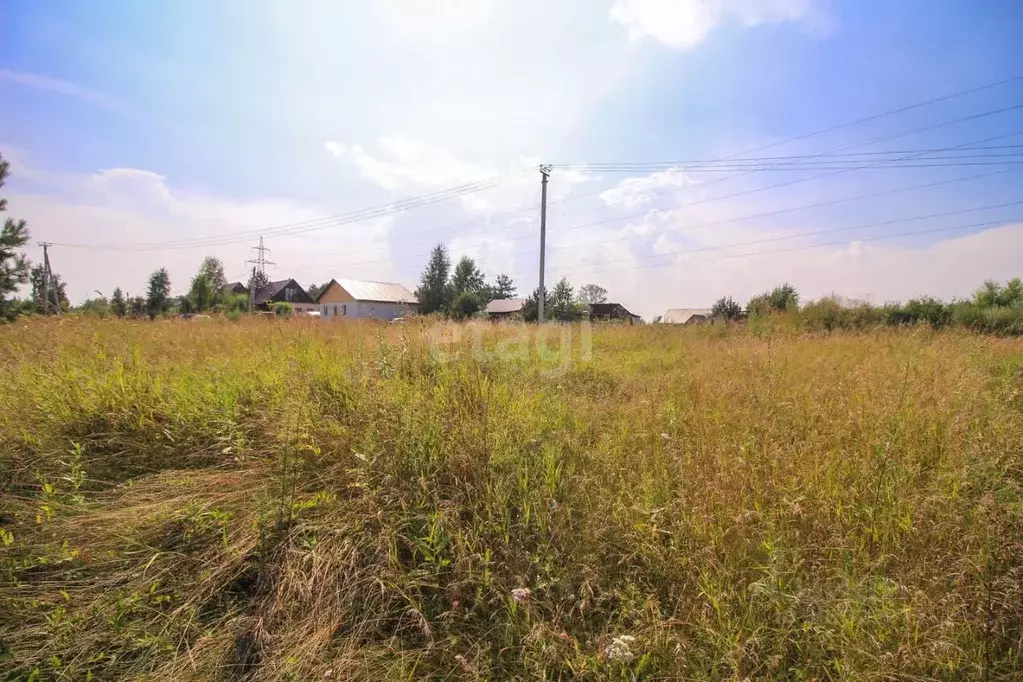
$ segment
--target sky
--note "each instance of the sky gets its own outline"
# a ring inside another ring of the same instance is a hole
[[[414,289],[432,245],[445,242],[454,258],[474,256],[488,277],[509,273],[523,296],[538,286],[540,164],[555,164],[549,180],[546,280],[601,284],[612,300],[649,319],[672,307],[704,307],[725,294],[741,301],[787,280],[808,300],[833,293],[877,303],[923,295],[965,297],[984,280],[1023,276],[1023,169],[1011,163],[943,164],[848,164],[840,170],[707,171],[704,160],[749,157],[901,152],[995,145],[998,154],[1022,153],[1023,114],[1023,5],[1015,0],[497,0],[258,0],[111,2],[0,0],[0,153],[10,162],[9,215],[29,221],[33,260],[42,258],[36,241],[50,241],[52,268],[66,280],[72,302],[115,289],[141,294],[151,271],[166,266],[176,293],[184,293],[204,256],[220,257],[230,279],[245,279],[260,234],[271,251],[271,279],[294,278],[304,285],[336,278],[398,281]],[[401,211],[365,211],[483,181],[488,188]],[[585,166],[626,163],[647,167],[602,169]]]

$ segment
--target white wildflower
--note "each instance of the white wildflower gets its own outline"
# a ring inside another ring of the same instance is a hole
[[[607,658],[612,661],[617,661],[628,662],[635,656],[631,649],[631,645],[635,643],[635,637],[628,635],[622,635],[617,637],[605,648],[604,653]]]
[[[528,588],[514,588],[511,593],[513,598],[516,602],[523,602],[528,601],[531,596],[531,590]]]

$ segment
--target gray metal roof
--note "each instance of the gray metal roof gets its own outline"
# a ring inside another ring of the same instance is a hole
[[[256,291],[253,297],[253,301],[255,305],[260,305],[267,302],[279,293],[292,279],[286,279],[271,282]]]
[[[694,315],[706,316],[710,316],[712,310],[708,309],[668,309],[662,317],[661,321],[664,323],[679,324],[684,324],[690,320]]]
[[[388,283],[364,281],[345,279],[336,279],[335,281],[356,300],[413,304],[419,303],[416,296],[403,285],[396,283]]]
[[[527,300],[518,298],[510,298],[508,299],[497,299],[493,300],[486,306],[485,311],[487,314],[518,313],[524,306]]]

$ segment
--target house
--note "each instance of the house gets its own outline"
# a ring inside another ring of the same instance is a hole
[[[661,319],[661,323],[688,325],[702,324],[710,321],[712,314],[710,309],[704,309],[670,309],[665,312]]]
[[[596,304],[589,304],[587,307],[590,321],[622,321],[631,325],[639,323],[643,320],[641,317],[630,312],[622,305],[618,303],[600,303]]]
[[[418,312],[418,301],[413,293],[401,284],[339,279],[332,279],[314,300],[320,311],[320,319],[346,318],[367,318],[391,320]]]
[[[510,298],[506,299],[496,299],[489,302],[484,311],[490,320],[515,319],[521,319],[526,300],[518,298]]]
[[[313,300],[299,284],[293,279],[288,279],[271,282],[256,291],[253,298],[254,307],[258,310],[270,310],[274,303],[283,302],[291,303],[296,311],[307,311],[316,308]]]
[[[224,286],[223,291],[222,289],[223,294],[248,294],[248,288],[246,284],[239,282],[233,282]]]

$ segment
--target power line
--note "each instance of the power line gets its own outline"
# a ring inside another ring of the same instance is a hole
[[[468,195],[503,184],[513,177],[521,175],[524,171],[495,178],[468,184],[379,206],[317,219],[280,225],[253,231],[240,231],[225,235],[158,242],[146,242],[111,244],[82,244],[60,243],[63,247],[121,251],[142,251],[187,248],[230,244],[249,239],[261,232],[274,236],[290,235],[382,217]]]
[[[863,223],[848,226],[790,234],[751,240],[725,245],[703,247],[682,252],[675,251],[641,257],[639,259],[648,260],[706,251],[727,249],[742,246],[788,240],[867,228],[882,227],[889,225],[928,220],[973,212],[997,209],[1023,205],[1023,200],[1016,200],[997,204],[990,204],[908,217]],[[627,262],[632,262],[638,259],[621,259],[601,262],[595,265],[604,265]]]
[[[771,185],[744,190],[728,194],[685,203],[671,207],[675,210],[758,193],[795,185],[814,180],[830,178],[854,171],[846,169],[841,169],[818,175],[791,180]],[[648,209],[641,212],[570,227],[558,233],[622,221],[644,216],[648,213]],[[1007,108],[963,118],[937,124],[931,128],[940,127],[994,113],[999,113],[1005,110],[1023,108],[1023,104]],[[976,142],[966,144],[976,144],[1021,135],[1023,131],[1017,131],[1010,134],[997,136]],[[913,133],[905,132],[895,136],[902,136]],[[885,161],[881,161],[877,164],[887,163]],[[859,168],[852,170],[863,170]]]
[[[277,235],[278,231],[284,234],[315,230],[381,216],[373,211],[394,213],[452,198],[458,194],[448,195],[457,190],[464,190],[468,193],[482,190],[478,185],[487,181],[482,181],[407,200],[411,204],[407,206],[397,202],[380,207],[303,222],[280,225],[259,230],[235,232],[229,237],[196,238],[188,240],[111,245],[60,244],[65,247],[116,250],[149,250],[167,248],[187,248],[228,244],[238,240],[243,240],[258,233]],[[902,113],[959,97],[990,89],[1021,80],[1023,76],[1017,76],[916,103],[768,144],[748,151],[723,157],[718,161],[735,159],[768,149]],[[523,171],[490,181],[500,184]],[[588,194],[553,202],[562,203],[594,194]],[[862,145],[854,145],[835,151],[840,151]],[[873,140],[870,144],[882,140]]]
[[[670,231],[686,231],[741,222],[758,218],[764,218],[789,213],[901,193],[990,177],[1013,172],[1019,172],[1020,168],[1010,168],[907,186],[876,192],[867,193],[769,211],[733,218],[724,219],[676,228]],[[618,237],[613,239],[571,244],[547,246],[547,250],[577,249],[581,246],[589,246],[620,241],[626,238]],[[516,237],[510,237],[502,241],[504,244],[535,239],[535,234],[531,233]],[[383,262],[379,258],[345,263],[349,267]],[[491,245],[492,240],[462,245],[462,250]],[[535,250],[513,252],[510,256],[528,256],[536,254]],[[401,261],[426,255],[424,252],[402,256]],[[664,234],[667,230],[657,230],[646,234],[645,237]],[[675,209],[668,207],[667,212]],[[388,262],[398,262],[392,259]]]
[[[1021,75],[955,92],[902,107],[885,111],[880,113],[791,137],[723,157],[719,157],[719,161],[736,159],[787,144],[808,139],[846,128],[896,115],[960,97],[980,92],[1023,80],[1023,75]],[[564,199],[558,203],[565,203],[602,193],[603,189]],[[741,173],[731,177],[740,177],[745,174]],[[724,178],[717,181],[723,181],[729,178]]]
[[[785,252],[805,250],[863,242],[874,241],[966,229],[999,226],[1021,221],[1022,217],[944,227],[866,237],[862,237],[844,241],[832,242],[779,249],[738,254],[727,254],[711,258],[706,258],[694,260],[687,260],[685,264],[731,259]],[[599,274],[603,272],[616,272],[643,269],[676,266],[680,263],[661,263],[637,266],[633,268],[617,268],[593,271],[583,269],[560,273],[564,276],[583,274]],[[675,255],[685,256],[689,252],[680,252]]]

